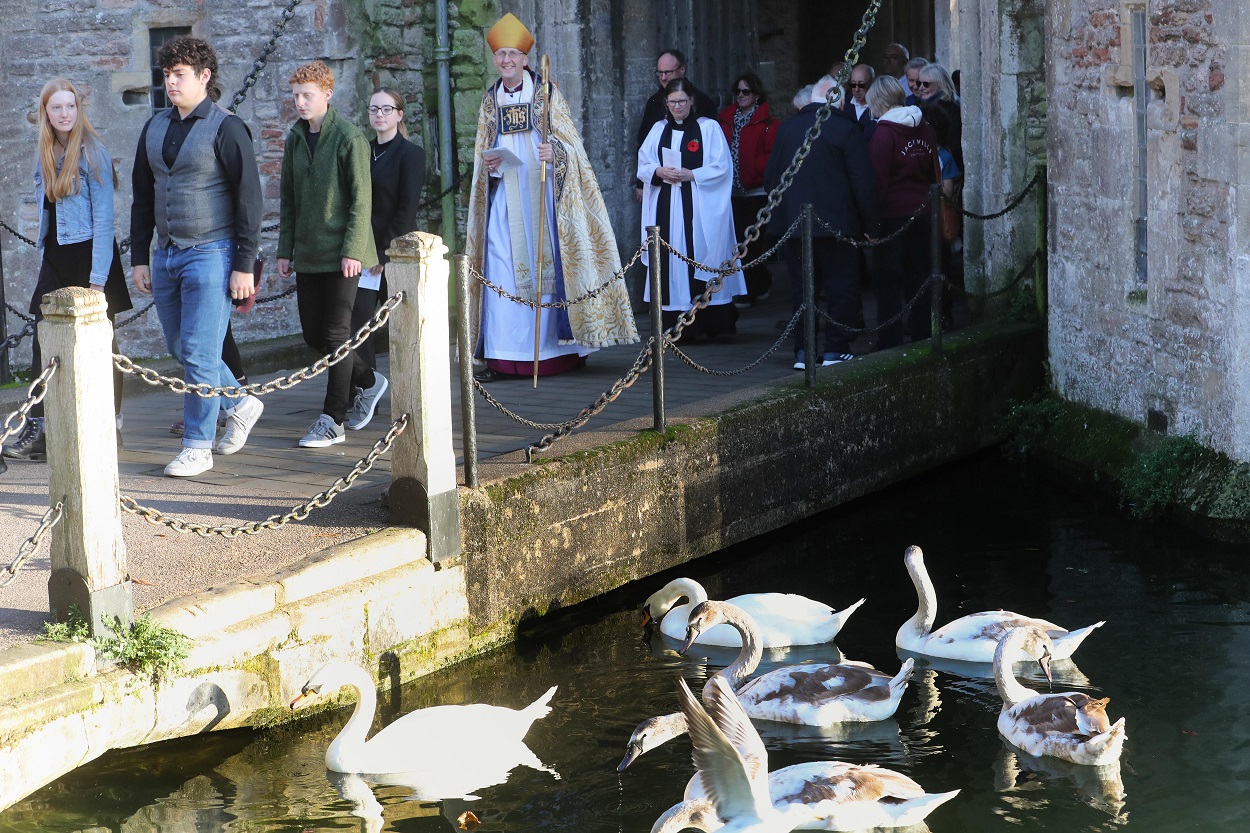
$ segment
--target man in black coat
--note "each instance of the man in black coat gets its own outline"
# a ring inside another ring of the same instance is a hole
[[[875,177],[865,138],[855,120],[836,105],[771,218],[769,232],[779,237],[801,216],[804,203],[813,206],[813,260],[816,291],[824,294],[828,315],[835,321],[851,327],[857,327],[861,314],[856,248],[836,239],[830,229],[843,237],[858,240],[878,233],[879,219]],[[835,81],[827,75],[814,86],[811,103],[781,125],[765,172],[765,188],[774,189],[802,144],[830,90],[835,88]],[[823,328],[824,347],[821,355],[811,358],[826,366],[854,358],[850,351],[850,335],[845,329],[825,324]],[[787,245],[787,262],[793,283],[793,311],[802,304],[802,235],[796,230]],[[795,331],[795,369],[805,369],[807,360],[801,331]]]
[[[678,78],[686,78],[687,60],[683,53],[676,49],[669,48],[661,52],[657,59],[656,68],[656,77],[659,88],[646,102],[637,133],[635,151],[638,150],[654,124],[665,119],[667,112],[665,87],[672,80]],[[718,114],[715,102],[706,94],[700,91],[691,83],[690,93],[694,103],[691,114],[696,117],[716,119]],[[643,187],[641,181],[635,180],[636,197],[641,203]]]

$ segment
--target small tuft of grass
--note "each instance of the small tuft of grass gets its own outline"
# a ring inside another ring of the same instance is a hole
[[[1134,517],[1145,519],[1158,517],[1174,502],[1185,479],[1211,453],[1191,435],[1177,437],[1165,437],[1154,449],[1136,456],[1132,464],[1124,469],[1119,476],[1121,487],[1120,505],[1127,507]]]
[[[88,623],[77,605],[69,605],[66,622],[48,621],[43,623],[40,639],[44,641],[59,643],[72,642],[81,643],[90,641],[90,631]]]

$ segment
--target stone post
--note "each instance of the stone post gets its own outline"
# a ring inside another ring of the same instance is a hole
[[[114,616],[128,626],[133,620],[133,604],[120,516],[115,420],[113,416],[112,327],[107,319],[104,295],[93,289],[69,287],[44,295],[39,333],[44,359],[58,358],[60,365],[50,382],[45,404],[50,502],[64,501],[63,517],[51,531],[49,592],[50,608],[58,619],[64,622],[73,604],[89,622],[93,636],[108,636]]]
[[[405,300],[390,316],[390,354],[392,414],[409,414],[410,424],[392,447],[392,483],[389,494],[391,521],[426,531],[429,557],[436,564],[461,554],[460,520],[452,426],[448,304],[449,265],[445,257],[447,249],[439,236],[418,231],[394,240],[388,250],[387,281],[390,293],[405,292]]]

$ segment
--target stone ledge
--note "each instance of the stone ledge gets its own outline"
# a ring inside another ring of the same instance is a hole
[[[51,687],[68,680],[83,679],[94,673],[95,649],[87,643],[27,643],[13,646],[0,652],[0,702],[12,701],[35,692],[45,691]]]

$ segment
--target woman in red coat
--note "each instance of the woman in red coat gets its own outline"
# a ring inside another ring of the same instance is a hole
[[[726,107],[719,115],[718,119],[730,148],[733,164],[732,208],[736,235],[739,242],[743,237],[745,229],[753,223],[758,212],[767,203],[767,193],[763,186],[765,168],[776,137],[779,120],[771,116],[762,82],[756,74],[748,72],[740,75],[734,84],[735,104]],[[746,269],[744,274],[748,295],[735,299],[739,306],[749,306],[768,297],[773,277],[766,266],[758,265]],[[743,262],[754,260],[766,250],[762,234],[748,249]]]

